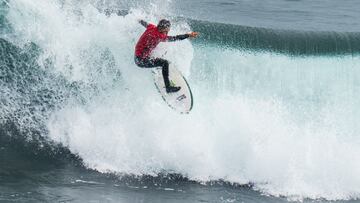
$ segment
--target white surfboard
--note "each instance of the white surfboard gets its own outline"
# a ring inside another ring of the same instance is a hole
[[[181,72],[174,67],[169,67],[169,77],[170,83],[174,85],[175,86],[180,86],[181,88],[178,92],[172,93],[167,93],[165,88],[164,81],[162,74],[162,68],[159,68],[153,69],[154,81],[156,87],[164,100],[168,105],[170,107],[176,111],[180,113],[189,113],[191,110],[193,106],[193,98],[191,90],[186,80],[181,73]]]

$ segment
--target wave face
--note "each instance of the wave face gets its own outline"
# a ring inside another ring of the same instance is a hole
[[[348,55],[358,55],[360,52],[360,33],[354,32],[331,32],[323,31],[319,32],[309,31],[283,30],[243,26],[199,21],[192,20],[188,23],[194,28],[205,35],[199,40],[205,44],[214,43],[224,47],[248,50],[259,52],[259,51],[274,52],[294,56],[310,56],[308,55],[321,56]]]
[[[360,198],[360,146],[359,107],[360,71],[357,33],[334,33],[276,34],[284,31],[268,31],[257,28],[248,28],[204,22],[175,19],[172,35],[195,29],[202,31],[204,35],[199,40],[162,44],[155,54],[164,55],[185,74],[193,90],[195,101],[194,110],[188,115],[178,115],[164,104],[153,85],[152,77],[148,70],[137,68],[133,62],[133,48],[143,29],[136,21],[139,17],[155,22],[162,16],[153,14],[161,6],[171,6],[171,3],[158,1],[149,13],[133,7],[126,16],[106,15],[100,11],[92,1],[46,1],[13,0],[2,4],[5,15],[0,18],[6,30],[1,32],[1,101],[0,113],[2,134],[11,134],[8,129],[15,129],[27,139],[63,146],[79,157],[87,167],[102,172],[138,175],[156,175],[160,173],[176,173],[200,182],[222,180],[240,184],[253,184],[255,189],[267,194],[297,199],[309,198],[335,200]],[[312,43],[305,45],[297,39],[305,36],[319,45],[317,51]],[[210,34],[214,30],[227,29],[227,34]],[[254,33],[259,35],[247,34],[247,30]],[[288,42],[284,46],[281,40]]]

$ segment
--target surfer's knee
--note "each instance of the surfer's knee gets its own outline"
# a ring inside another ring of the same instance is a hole
[[[163,67],[164,67],[168,68],[169,66],[169,61],[165,60],[163,60]]]

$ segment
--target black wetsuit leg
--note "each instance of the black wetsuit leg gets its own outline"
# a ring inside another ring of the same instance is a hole
[[[145,58],[135,57],[135,62],[139,67],[146,68],[162,67],[162,74],[164,79],[165,87],[169,87],[170,86],[169,75],[169,63],[167,60],[159,58],[155,58],[153,59],[149,58]]]

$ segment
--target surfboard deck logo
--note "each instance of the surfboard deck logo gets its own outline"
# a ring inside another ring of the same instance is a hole
[[[186,80],[179,70],[178,70],[174,67],[169,67],[169,79],[172,86],[180,86],[181,88],[178,92],[172,93],[167,93],[166,91],[164,82],[162,74],[162,68],[157,68],[152,71],[154,78],[154,83],[158,91],[161,95],[163,99],[168,105],[170,107],[176,111],[180,113],[188,113],[192,110],[193,106],[193,98],[192,93],[187,81]]]

